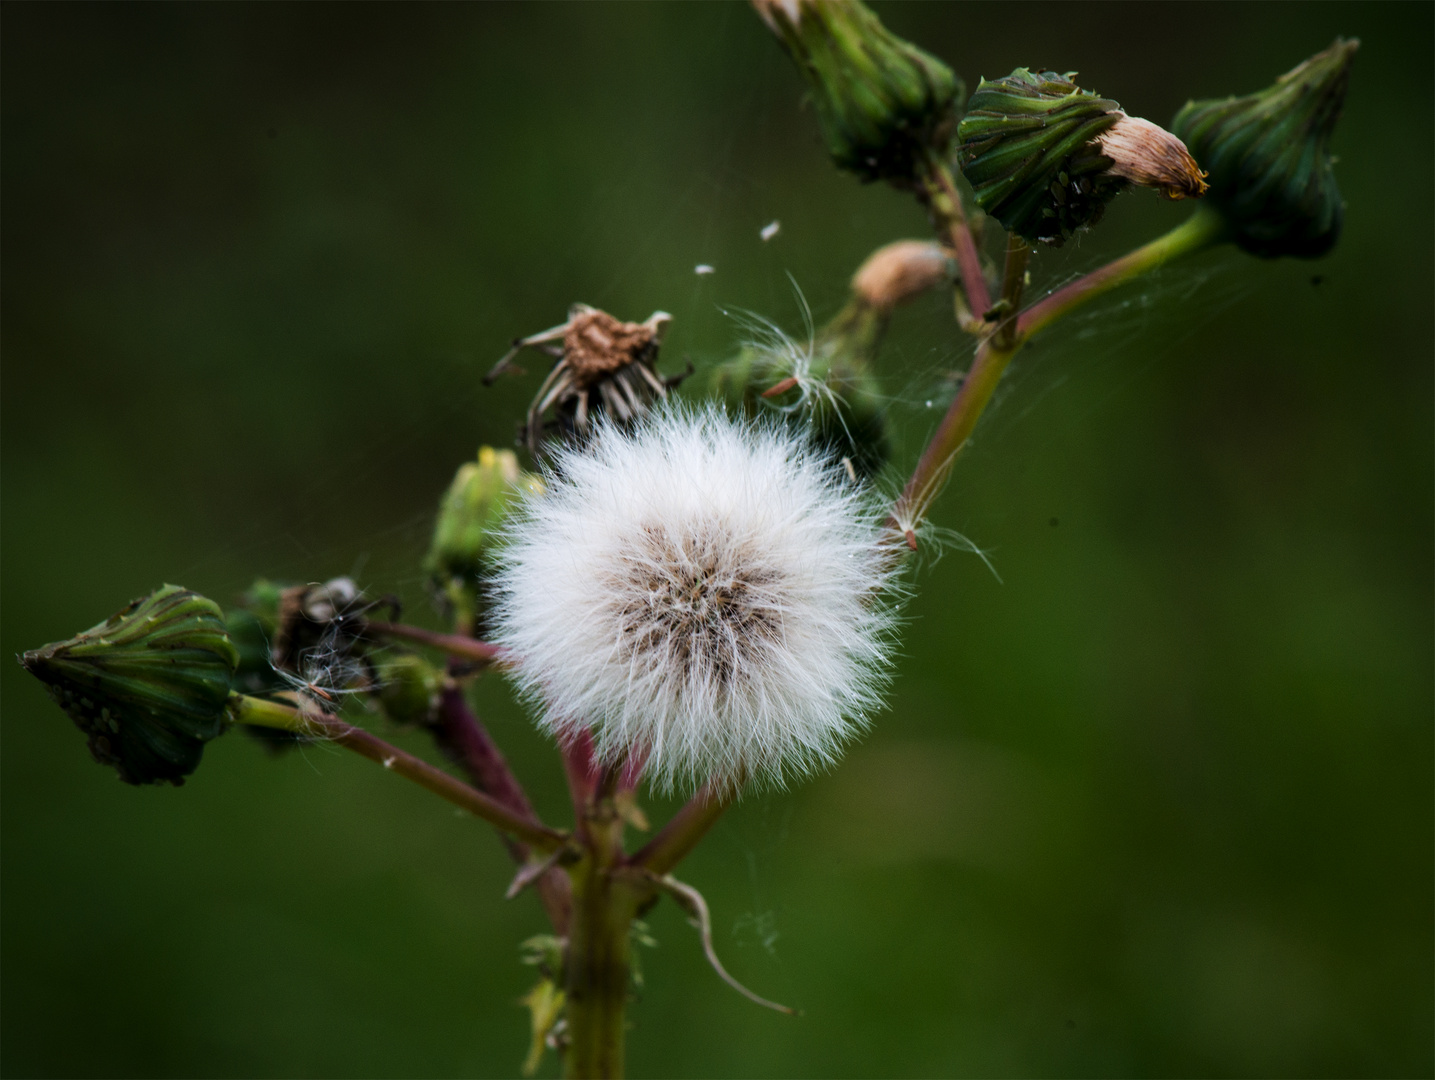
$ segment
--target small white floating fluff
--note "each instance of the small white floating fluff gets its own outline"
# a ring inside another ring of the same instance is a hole
[[[512,653],[518,688],[538,708],[540,725],[560,738],[587,728],[604,762],[646,756],[646,777],[665,790],[705,782],[782,781],[830,764],[879,704],[892,653],[891,559],[880,547],[883,510],[870,491],[852,483],[843,468],[785,429],[730,420],[720,410],[674,407],[649,417],[634,433],[604,426],[585,448],[560,451],[546,479],[546,494],[528,496],[504,531],[494,583],[493,640]]]

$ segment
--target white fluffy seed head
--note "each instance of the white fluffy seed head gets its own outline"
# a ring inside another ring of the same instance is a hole
[[[844,468],[781,428],[731,421],[716,409],[671,408],[652,416],[633,433],[606,426],[583,449],[560,452],[546,480],[546,494],[527,497],[505,530],[494,583],[493,640],[512,652],[519,689],[538,707],[540,725],[561,738],[587,728],[603,761],[646,756],[646,776],[665,789],[713,780],[734,783],[747,779],[777,783],[831,763],[879,703],[892,653],[892,561],[880,543],[881,509],[870,492],[851,483]]]

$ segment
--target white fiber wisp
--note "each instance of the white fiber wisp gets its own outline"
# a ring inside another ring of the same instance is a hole
[[[560,451],[546,480],[546,494],[528,496],[505,530],[494,585],[494,641],[512,653],[517,685],[537,707],[541,726],[560,737],[587,728],[604,762],[646,756],[646,776],[666,789],[704,782],[781,781],[831,763],[879,703],[891,656],[894,615],[889,593],[893,562],[879,544],[883,510],[869,491],[851,482],[846,471],[787,430],[729,420],[720,410],[674,408],[653,416],[631,433],[605,426],[585,448]]]

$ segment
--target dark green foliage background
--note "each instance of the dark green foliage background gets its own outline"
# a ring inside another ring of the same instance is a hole
[[[756,1009],[716,981],[678,914],[658,909],[630,1043],[635,1075],[1430,1075],[1432,1059],[1432,15],[1430,5],[963,5],[881,6],[886,21],[976,79],[1026,65],[1080,70],[1083,83],[1160,122],[1188,98],[1251,91],[1342,33],[1364,39],[1336,148],[1348,209],[1345,239],[1322,263],[1261,263],[1227,250],[1124,293],[1025,352],[935,514],[990,549],[1005,585],[964,554],[921,569],[891,707],[832,775],[742,804],[683,869],[715,908],[719,947],[740,979],[806,1012],[796,1021]],[[676,316],[664,366],[721,359],[736,333],[720,306],[754,308],[797,328],[789,269],[821,319],[841,305],[846,276],[876,244],[926,231],[911,200],[830,169],[791,67],[746,7],[733,6],[7,6],[4,11],[3,651],[66,637],[166,580],[229,602],[256,572],[307,580],[352,571],[428,616],[415,571],[439,492],[480,441],[506,445],[535,378],[483,392],[476,381],[512,336],[554,324],[580,298],[632,319],[662,307]],[[542,927],[534,900],[502,901],[510,869],[484,828],[356,758],[320,750],[272,761],[242,736],[218,741],[186,788],[128,789],[87,759],[80,736],[17,666],[3,669],[3,1070],[6,1075],[504,1075],[516,1072],[527,1038],[516,942]],[[884,358],[908,463],[933,420],[920,398],[967,355],[938,298],[904,312]],[[1116,202],[1098,232],[1038,260],[1038,285],[1091,266],[1178,221],[1187,210],[1134,194]],[[557,760],[493,679],[480,690],[482,710],[546,814],[564,813]]]

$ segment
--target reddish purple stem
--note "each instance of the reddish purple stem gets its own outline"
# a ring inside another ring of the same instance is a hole
[[[451,679],[440,695],[439,725],[433,732],[441,746],[465,768],[478,788],[506,807],[535,821],[537,816],[522,786],[508,765],[504,756],[468,703],[463,686]],[[561,935],[566,933],[571,905],[571,886],[566,873],[554,867],[536,881],[535,888],[556,932]],[[527,845],[505,836],[503,841],[512,858],[521,866],[529,862],[530,850]],[[450,660],[450,669],[463,661]]]

